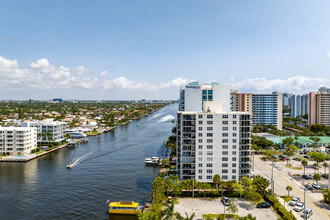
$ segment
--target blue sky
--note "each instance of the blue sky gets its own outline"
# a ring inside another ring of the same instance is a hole
[[[165,0],[75,1],[59,0],[55,1],[21,0],[9,1],[1,0],[0,15],[0,85],[0,99],[26,99],[32,97],[36,99],[48,99],[54,97],[85,99],[174,99],[178,97],[178,87],[192,80],[207,82],[211,80],[231,84],[233,89],[249,92],[291,91],[299,94],[315,90],[320,86],[330,86],[330,1],[286,1],[282,0],[272,1],[223,1],[219,0],[209,1],[191,0],[183,1]]]

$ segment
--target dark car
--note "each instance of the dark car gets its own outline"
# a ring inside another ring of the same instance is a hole
[[[303,154],[303,152],[304,151],[300,150],[300,154]]]
[[[229,206],[230,202],[229,198],[225,197],[224,196],[221,200],[221,202],[222,202],[224,206]]]
[[[314,178],[310,175],[302,175],[302,178],[309,180],[307,179],[312,179]]]
[[[326,179],[329,179],[329,174],[322,174],[322,177]]]
[[[270,208],[270,204],[267,202],[264,202],[257,204],[257,208]]]
[[[307,184],[304,186],[309,190],[313,190],[313,187],[311,185]]]
[[[310,158],[310,156],[306,155],[305,154],[304,158]]]

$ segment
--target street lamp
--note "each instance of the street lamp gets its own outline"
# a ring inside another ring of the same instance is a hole
[[[306,188],[304,187],[299,187],[304,190],[304,210],[303,214],[304,216],[304,220],[308,219],[307,218],[306,213],[306,207],[305,196]]]

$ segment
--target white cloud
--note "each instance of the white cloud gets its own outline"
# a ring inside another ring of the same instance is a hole
[[[36,61],[38,62],[32,62],[30,65],[31,68],[34,69],[45,69],[50,67],[50,63],[49,63],[48,59],[43,58],[38,60]]]
[[[176,87],[180,87],[186,85],[190,80],[179,77],[180,78],[173,79],[172,81],[165,83],[161,83],[160,87],[163,88]]]
[[[76,75],[80,76],[87,72],[88,72],[88,70],[82,66],[77,66],[79,67],[74,67],[73,70],[76,74]]]
[[[100,73],[100,77],[103,78],[107,76],[108,72],[109,71],[104,71]]]
[[[330,51],[327,51],[326,54],[330,59]]]
[[[179,88],[192,81],[185,78],[179,77],[167,82],[155,83],[136,81],[131,80],[123,76],[112,79],[108,79],[108,71],[104,71],[94,76],[87,76],[83,73],[89,72],[86,68],[82,66],[71,68],[63,66],[54,66],[45,58],[40,59],[35,62],[31,62],[29,68],[20,68],[17,61],[4,58],[0,56],[0,90],[19,90],[28,92],[32,89],[36,91],[41,91],[46,89],[50,91],[59,91],[74,90],[79,93],[83,90],[108,90],[104,93],[126,90],[124,91],[131,91],[135,94],[140,91],[152,91],[151,95],[157,92],[165,97],[170,94],[175,98]],[[302,76],[296,76],[286,79],[277,79],[255,78],[246,79],[242,81],[236,81],[232,76],[230,85],[234,89],[238,89],[243,92],[257,92],[268,93],[274,91],[302,92],[315,91],[321,86],[329,86],[330,80],[325,78],[313,78]]]
[[[239,89],[245,92],[267,92],[278,91],[282,92],[286,91],[290,92],[309,91],[314,91],[319,87],[328,83],[329,83],[329,79],[319,78],[313,78],[301,76],[295,76],[287,79],[276,79],[268,80],[265,78],[256,78],[246,79],[242,81],[231,84],[232,88]]]

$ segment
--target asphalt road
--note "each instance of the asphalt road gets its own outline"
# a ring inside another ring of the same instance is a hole
[[[302,174],[304,170],[295,170],[285,167],[286,162],[276,162],[274,166],[274,190],[276,194],[281,195],[287,195],[288,193],[285,188],[289,184],[293,189],[290,195],[297,196],[303,201],[304,197],[304,189],[303,184],[305,184],[309,181],[305,180],[304,182],[295,179],[288,175],[288,173],[297,173]],[[311,208],[314,214],[309,219],[313,220],[317,220],[330,219],[330,207],[322,202],[321,201],[323,197],[321,191],[318,192],[314,191],[306,190],[306,208]],[[271,169],[272,171],[271,161],[265,161],[260,160],[261,155],[256,155],[254,159],[254,169],[257,175],[266,176],[271,178]],[[293,211],[292,207],[286,205],[287,209],[292,211],[292,213],[299,219],[303,219],[299,216],[303,213]],[[313,174],[313,170],[306,170],[306,174]],[[326,185],[327,180],[322,180],[320,185]],[[296,161],[294,165],[299,166],[300,162]],[[315,182],[314,180],[310,180],[309,183]]]

